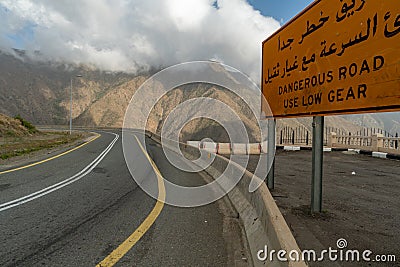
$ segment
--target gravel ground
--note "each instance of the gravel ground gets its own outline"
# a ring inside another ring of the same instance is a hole
[[[339,238],[345,238],[348,244],[347,249],[356,249],[362,252],[367,249],[373,251],[372,258],[379,254],[395,255],[397,261],[388,263],[366,262],[310,262],[309,266],[400,266],[400,169],[400,161],[374,158],[369,156],[339,152],[324,153],[323,202],[323,213],[314,215],[310,215],[311,175],[311,161],[312,155],[310,151],[287,152],[278,151],[276,157],[275,182],[275,189],[271,192],[294,235],[301,249],[314,249],[319,252],[330,247],[337,249],[336,243]],[[248,169],[253,172],[259,158],[252,155]]]

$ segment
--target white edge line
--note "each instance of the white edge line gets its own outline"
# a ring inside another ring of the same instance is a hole
[[[114,133],[110,133],[116,136],[115,138],[99,156],[78,173],[71,177],[65,180],[33,193],[23,197],[4,203],[0,205],[0,212],[26,203],[60,189],[79,180],[85,176],[93,170],[102,160],[109,152],[119,138],[119,135]]]

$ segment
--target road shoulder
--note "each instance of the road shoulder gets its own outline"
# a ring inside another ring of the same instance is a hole
[[[12,157],[4,160],[0,158],[0,172],[3,171],[8,170],[22,166],[28,165],[37,162],[42,161],[55,156],[66,152],[79,146],[89,142],[98,136],[98,134],[91,132],[80,132],[81,136],[80,138],[74,141],[69,143],[63,144],[50,148],[46,148],[26,154],[19,156]]]

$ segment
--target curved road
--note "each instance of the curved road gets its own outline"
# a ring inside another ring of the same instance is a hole
[[[0,266],[242,266],[248,266],[246,246],[237,216],[227,200],[223,199],[209,205],[197,208],[179,208],[161,204],[144,193],[133,180],[126,166],[122,151],[121,132],[100,132],[100,137],[84,146],[60,157],[28,168],[6,173],[0,172]],[[158,146],[150,140],[148,148],[162,175],[167,179],[185,178],[188,174],[176,169],[167,162]],[[135,159],[149,170],[147,175],[157,177],[157,172],[152,166],[139,143],[135,149]],[[199,174],[190,176],[198,183],[205,183]],[[115,261],[113,251],[119,253],[119,258]]]

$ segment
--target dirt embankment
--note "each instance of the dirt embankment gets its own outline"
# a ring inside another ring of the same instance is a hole
[[[30,129],[24,126],[20,120],[6,116],[2,114],[0,114],[0,137],[6,138],[7,137],[16,137],[29,136],[33,134],[33,131],[30,131]]]
[[[70,135],[66,132],[52,131],[54,132],[46,132],[38,131],[35,126],[34,126],[19,116],[15,118],[11,118],[0,113],[0,165],[5,165],[11,163],[11,161],[19,160],[22,158],[31,156],[32,152],[44,154],[53,152],[56,149],[62,149],[75,143],[87,137],[89,135],[85,133],[74,133]]]

